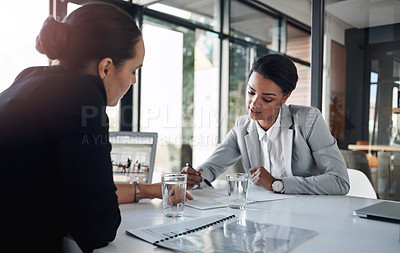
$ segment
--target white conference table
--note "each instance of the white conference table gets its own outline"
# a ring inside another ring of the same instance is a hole
[[[400,224],[388,222],[365,219],[353,215],[353,210],[381,201],[379,200],[345,196],[319,196],[297,195],[292,198],[251,204],[244,210],[235,210],[228,207],[202,211],[185,206],[184,220],[214,214],[234,214],[240,218],[254,219],[258,222],[276,224],[314,230],[317,234],[293,249],[291,252],[322,252],[326,253],[349,252],[371,252],[400,253]],[[142,200],[138,203],[120,205],[122,216],[122,222],[118,230],[116,239],[106,247],[94,250],[95,253],[150,252],[172,252],[168,250],[157,247],[140,239],[126,234],[126,230],[131,228],[176,222],[178,219],[164,217],[162,211],[162,200]]]

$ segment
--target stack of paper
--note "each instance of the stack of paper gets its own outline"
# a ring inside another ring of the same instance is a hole
[[[217,208],[226,207],[228,206],[228,197],[226,189],[220,189],[204,188],[188,191],[193,197],[195,199],[185,201],[185,205],[194,208],[202,210]],[[277,200],[281,199],[290,198],[294,196],[280,194],[276,194],[258,186],[250,185],[248,195],[247,204],[258,202]]]

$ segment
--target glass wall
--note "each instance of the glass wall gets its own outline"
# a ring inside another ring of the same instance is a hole
[[[199,29],[191,29],[165,22],[145,16],[143,27],[143,35],[145,43],[146,55],[142,70],[140,131],[147,132],[155,132],[159,133],[159,138],[155,171],[160,172],[179,171],[186,162],[198,164],[205,160],[216,147],[218,138],[219,106],[219,59],[220,53],[218,35]],[[164,43],[159,44],[161,38]]]
[[[183,141],[182,128],[183,130],[183,120],[188,124],[188,118],[181,116],[185,113],[192,107],[193,95],[189,90],[193,90],[194,54],[195,33],[191,30],[166,24],[145,18],[143,26],[143,34],[146,51],[146,55],[141,74],[141,80],[140,131],[145,132],[157,132],[159,136],[158,141],[157,157],[155,165],[155,171],[176,171],[180,170],[181,160],[181,148]],[[185,66],[186,79],[184,81],[183,70],[185,65],[184,60],[190,61]],[[186,93],[182,94],[185,89]],[[159,43],[161,39],[163,43]]]
[[[233,0],[231,1],[230,16],[230,32],[233,37],[240,38],[246,41],[262,45],[270,49],[275,51],[279,51],[279,38],[280,34],[279,19],[273,16],[255,8],[245,4],[241,1]]]
[[[305,62],[311,63],[311,38],[310,33],[308,28],[304,27],[304,25],[296,25],[288,23],[286,27],[286,47],[284,51],[287,55]]]
[[[310,67],[311,57],[311,37],[308,29],[302,25],[287,23],[286,30],[286,47],[284,50],[288,56],[294,58],[295,64],[297,68],[299,79],[296,88],[292,93],[288,100],[287,99],[287,104],[291,104],[304,105],[308,106],[311,105],[311,71]]]
[[[220,31],[220,10],[219,6],[220,0],[164,0],[148,6],[149,9],[153,10],[170,15],[174,16],[174,17],[188,21],[194,24],[198,24],[215,31]]]
[[[243,115],[247,113],[246,107],[245,105],[247,81],[247,75],[251,66],[255,59],[254,49],[245,45],[234,43],[230,43],[230,47],[229,74],[229,99],[228,122],[228,128],[230,129],[234,126],[237,116]]]
[[[198,165],[204,162],[211,154],[218,144],[219,118],[219,103],[220,93],[219,89],[220,71],[220,41],[217,34],[205,31],[200,29],[196,29],[195,59],[194,86],[194,101],[192,105],[193,115],[193,139],[186,142],[186,144],[191,144],[192,148],[193,164]],[[182,160],[183,164],[186,161]]]
[[[309,65],[299,64],[301,63],[295,62],[294,62],[297,69],[298,74],[298,78],[299,78],[295,89],[290,96],[287,101],[286,104],[293,104],[309,106],[311,103],[311,70]]]

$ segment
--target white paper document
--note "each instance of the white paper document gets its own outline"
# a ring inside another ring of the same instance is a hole
[[[264,187],[253,185],[255,184],[249,184],[248,197],[254,201],[257,202],[270,201],[283,199],[292,198],[296,196],[283,194],[274,193],[263,188]]]
[[[194,199],[192,200],[186,200],[185,203],[186,206],[202,210],[212,209],[216,208],[227,207],[228,205],[228,195],[226,189],[221,189],[203,188],[189,191],[189,195],[190,193]],[[276,194],[265,189],[259,186],[254,185],[250,184],[248,192],[247,204],[255,203],[256,202],[269,201],[290,198],[294,196],[281,194]]]

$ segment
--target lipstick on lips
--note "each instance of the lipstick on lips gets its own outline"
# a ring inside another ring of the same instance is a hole
[[[251,108],[250,109],[250,113],[255,116],[257,116],[261,114],[261,112],[257,112],[255,109]]]

